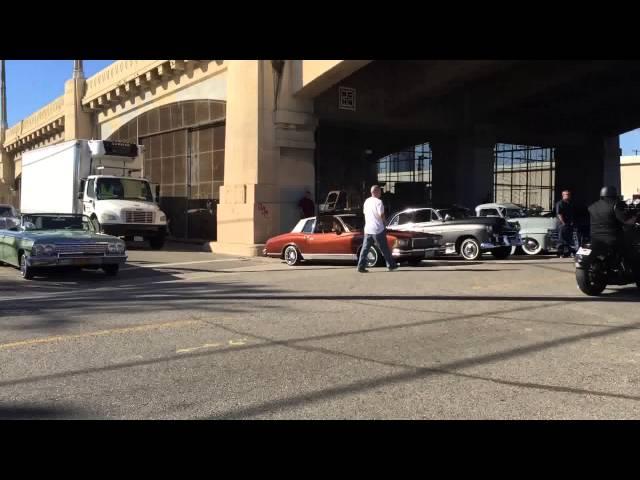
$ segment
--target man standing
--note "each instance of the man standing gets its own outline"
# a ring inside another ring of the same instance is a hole
[[[565,189],[562,193],[562,200],[556,203],[555,211],[558,221],[558,256],[569,257],[571,253],[571,246],[573,243],[573,233],[575,218],[575,214],[573,202],[571,200],[571,192]]]
[[[315,212],[315,205],[311,197],[311,192],[307,189],[303,198],[298,202],[298,206],[301,210],[301,218],[306,218],[314,216]]]
[[[357,270],[361,273],[367,273],[366,266],[368,253],[374,242],[382,253],[389,271],[397,269],[398,267],[390,252],[385,231],[385,222],[384,207],[380,198],[382,192],[378,185],[371,186],[371,196],[364,202],[363,209],[365,220],[363,245],[360,255]]]

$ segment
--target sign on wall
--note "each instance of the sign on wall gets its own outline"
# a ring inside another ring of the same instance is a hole
[[[356,90],[352,88],[346,87],[339,87],[339,109],[355,111],[356,109]]]

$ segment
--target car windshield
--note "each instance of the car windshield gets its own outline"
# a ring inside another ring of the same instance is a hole
[[[84,231],[89,230],[88,219],[81,215],[24,215],[22,218],[22,222],[25,229],[30,231],[57,230],[77,230]]]
[[[147,181],[137,179],[121,178],[98,178],[96,185],[96,195],[98,200],[107,200],[111,199],[153,201],[150,187]]]
[[[0,206],[0,217],[10,217],[14,216],[13,208],[9,206]]]
[[[442,209],[437,211],[441,216],[443,218],[449,217],[449,219],[459,219],[468,218],[471,216],[468,210],[460,208],[451,208],[447,209]]]
[[[527,214],[525,210],[521,209],[509,208],[507,208],[503,210],[504,216],[507,218],[522,218],[527,217]]]
[[[342,216],[341,219],[350,231],[354,231],[363,230],[364,226],[364,216]]]

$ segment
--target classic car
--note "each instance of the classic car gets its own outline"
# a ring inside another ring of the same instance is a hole
[[[459,254],[466,260],[478,260],[484,252],[490,252],[496,259],[506,259],[511,253],[512,247],[521,245],[520,237],[516,228],[508,224],[503,218],[480,218],[472,216],[468,209],[455,206],[446,208],[436,208],[426,207],[406,209],[393,215],[388,223],[387,227],[393,234],[397,231],[404,231],[430,233],[441,235],[445,244],[445,254]]]
[[[520,226],[519,233],[522,240],[522,250],[529,255],[536,255],[542,252],[552,250],[556,248],[557,241],[553,240],[552,230],[554,233],[556,229],[556,218],[552,214],[549,216],[529,216],[526,210],[520,205],[509,203],[491,203],[479,205],[475,208],[477,217],[498,217],[506,219],[510,223],[518,224]]]
[[[19,222],[18,214],[16,210],[12,205],[6,204],[0,204],[0,229],[12,228],[18,226]]]
[[[317,260],[345,260],[358,261],[363,242],[364,217],[359,214],[342,214],[340,215],[324,215],[306,218],[299,221],[292,231],[269,239],[262,252],[265,256],[281,258],[291,267],[302,261]],[[400,262],[405,261],[412,265],[417,265],[425,258],[434,257],[441,249],[441,236],[432,234],[418,234],[407,232],[389,232],[386,237],[394,259]],[[384,264],[384,257],[375,245],[369,252],[366,266],[371,267]]]
[[[101,268],[107,275],[112,276],[118,274],[119,266],[127,260],[125,243],[119,238],[95,232],[92,222],[86,216],[73,214],[26,214],[21,216],[19,225],[8,229],[0,230],[0,261],[19,268],[23,278],[29,279],[51,267],[69,267],[95,269]]]

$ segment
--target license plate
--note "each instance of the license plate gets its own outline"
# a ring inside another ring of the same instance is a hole
[[[580,247],[577,252],[578,255],[582,255],[589,256],[591,253],[591,249],[588,249]]]
[[[141,236],[134,236],[134,241],[139,242],[145,241],[143,240],[145,239]]]

